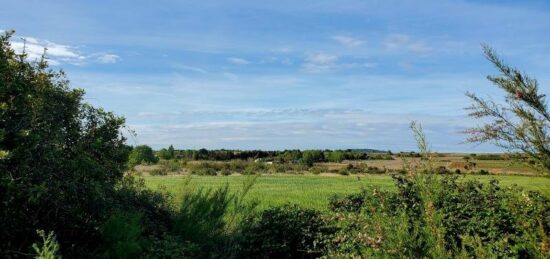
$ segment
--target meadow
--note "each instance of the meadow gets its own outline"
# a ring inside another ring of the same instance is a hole
[[[326,211],[329,198],[334,195],[341,196],[358,192],[362,188],[377,188],[385,190],[395,190],[395,185],[390,175],[354,175],[350,176],[322,175],[264,175],[258,176],[254,185],[246,197],[246,201],[257,201],[259,210],[288,203],[294,203],[306,208],[311,208]],[[146,184],[151,189],[165,191],[172,194],[176,199],[185,191],[200,188],[218,188],[227,184],[232,192],[240,191],[247,177],[255,177],[238,175],[224,176],[191,176],[190,181],[188,176],[182,175],[171,175],[169,176],[142,176]],[[528,190],[538,191],[550,197],[550,178],[546,177],[507,175],[464,175],[459,179],[478,179],[482,182],[488,182],[492,179],[498,180],[502,186],[511,186],[515,184]]]

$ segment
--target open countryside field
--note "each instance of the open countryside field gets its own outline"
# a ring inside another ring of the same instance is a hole
[[[336,176],[331,175],[260,175],[245,199],[259,202],[258,208],[262,209],[287,203],[295,203],[304,207],[326,210],[329,198],[334,195],[342,195],[354,193],[363,188],[395,189],[391,176],[385,175]],[[155,190],[164,190],[172,194],[178,199],[185,190],[200,188],[219,188],[228,183],[231,192],[240,191],[247,177],[252,176],[193,176],[186,186],[189,177],[181,175],[172,176],[143,176],[147,186]],[[477,179],[486,182],[496,178],[504,186],[510,186],[516,184],[528,190],[539,191],[550,197],[550,178],[546,177],[495,175],[469,175],[467,176],[459,176],[463,179]]]

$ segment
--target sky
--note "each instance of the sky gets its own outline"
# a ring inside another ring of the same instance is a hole
[[[489,144],[464,144],[466,137],[461,131],[481,123],[467,117],[468,98],[463,94],[469,91],[488,98],[501,99],[502,93],[485,79],[497,71],[482,57],[481,44],[491,45],[505,61],[538,79],[543,92],[550,93],[550,1],[496,1],[424,0],[420,1],[366,0],[326,1],[322,0],[234,1],[129,1],[0,0],[0,30],[17,30],[11,45],[20,52],[24,41],[30,59],[37,59],[46,47],[49,61],[53,68],[65,70],[72,87],[86,89],[85,101],[125,117],[129,128],[137,134],[128,138],[129,145],[146,144],[158,149],[170,145],[183,149],[213,148],[238,149],[326,149],[368,148],[398,151],[416,150],[409,123],[414,120],[422,124],[432,150],[443,152],[492,152],[500,150]]]

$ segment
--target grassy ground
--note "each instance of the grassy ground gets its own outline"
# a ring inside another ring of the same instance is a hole
[[[258,177],[247,198],[249,200],[259,201],[259,208],[266,208],[270,206],[288,203],[296,203],[302,206],[324,210],[330,196],[335,195],[342,195],[357,192],[363,187],[368,188],[376,187],[387,189],[394,189],[391,177],[386,175],[340,176],[316,176],[310,175],[306,176],[294,175],[265,175]],[[187,176],[144,176],[147,185],[153,189],[162,189],[174,194],[177,198],[187,188],[220,187],[227,183],[232,191],[240,191],[247,176],[193,176],[186,186]],[[492,179],[498,179],[503,186],[516,184],[528,190],[537,190],[550,197],[550,178],[546,177],[518,176],[466,176],[466,180],[476,178],[486,182]]]

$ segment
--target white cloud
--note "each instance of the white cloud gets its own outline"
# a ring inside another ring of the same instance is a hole
[[[242,58],[234,57],[229,57],[231,58],[227,58],[227,61],[234,64],[239,65],[245,65],[250,63],[250,62]]]
[[[366,41],[356,38],[347,36],[346,36],[337,35],[330,38],[345,46],[350,47],[356,47],[364,44]]]
[[[325,53],[316,53],[314,54],[310,54],[306,57],[305,62],[303,65],[303,69],[307,72],[314,73],[318,73],[327,72],[332,70],[336,68],[337,64],[336,63],[338,60],[338,56]]]
[[[408,51],[413,52],[419,54],[425,54],[429,53],[432,49],[426,44],[424,42],[412,39],[410,36],[401,34],[394,34],[387,37],[383,44],[387,50],[398,51]]]
[[[201,68],[197,67],[190,66],[184,65],[175,65],[174,67],[178,69],[190,71],[203,74],[207,74],[209,73],[205,70]]]
[[[16,53],[22,53],[24,50],[27,55],[27,58],[31,60],[36,60],[40,59],[46,48],[46,56],[48,61],[53,65],[57,65],[61,63],[81,64],[86,58],[85,56],[81,54],[74,48],[70,46],[61,44],[54,43],[46,40],[42,40],[30,37],[24,37],[19,40],[12,41],[11,44]]]
[[[100,63],[115,63],[120,60],[120,56],[110,53],[98,53],[86,54],[76,48],[77,47],[52,42],[47,40],[39,39],[31,37],[22,37],[18,39],[14,37],[10,43],[15,52],[20,54],[25,52],[28,60],[33,61],[39,60],[43,54],[46,54],[46,60],[52,65],[59,65],[64,63],[76,65],[82,65],[86,63],[86,61],[94,60]]]
[[[273,64],[273,63],[285,65],[292,65],[293,63],[293,62],[290,58],[286,57],[281,57],[269,56],[271,57],[264,58],[258,63],[263,64]]]
[[[97,60],[101,63],[116,63],[121,58],[117,55],[113,54],[103,54],[99,56],[98,56]]]

